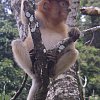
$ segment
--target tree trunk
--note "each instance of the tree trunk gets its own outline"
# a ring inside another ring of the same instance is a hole
[[[48,94],[46,100],[83,100],[82,92],[81,90],[79,81],[77,73],[78,69],[78,65],[75,66],[75,65],[71,67],[68,71],[61,75],[60,74],[56,80],[53,80],[53,81],[50,86],[50,91],[49,89]],[[75,27],[76,25],[76,20],[78,11],[79,3],[81,1],[77,0],[72,0],[71,5],[71,11],[68,17],[68,19],[66,23],[67,23],[70,28]]]

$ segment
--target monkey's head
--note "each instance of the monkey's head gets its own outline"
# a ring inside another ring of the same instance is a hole
[[[50,19],[54,21],[59,22],[66,21],[68,14],[70,10],[69,9],[69,0],[41,0],[38,6],[38,9],[41,13],[42,11],[42,13],[46,18],[50,20]]]

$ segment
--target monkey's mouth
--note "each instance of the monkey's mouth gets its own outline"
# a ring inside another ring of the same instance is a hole
[[[60,13],[62,15],[60,16],[66,17],[67,16],[69,12],[68,11],[65,11]]]

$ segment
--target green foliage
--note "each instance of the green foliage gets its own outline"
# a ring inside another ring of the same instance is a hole
[[[11,35],[16,36],[14,35],[15,33],[18,34],[18,31],[16,27],[15,29],[11,21],[10,23],[8,20],[4,20],[0,22],[0,32],[7,33],[9,35],[13,34]]]
[[[100,49],[96,49],[96,48],[90,46],[86,46],[81,43],[80,42],[77,46],[78,49],[80,53],[79,64],[80,68],[82,72],[82,76],[83,75],[87,76],[88,80],[87,88],[88,90],[87,91],[89,92],[86,92],[90,95],[91,95],[93,90],[95,90],[95,93],[98,94],[100,93]]]
[[[96,96],[90,96],[90,100],[100,100],[100,98],[97,94]]]
[[[88,3],[88,0],[80,0],[80,5],[82,6],[86,6],[84,5]]]
[[[0,100],[10,100],[11,97],[8,95],[0,94]]]
[[[92,5],[90,6],[100,7],[100,3],[99,0],[88,0],[88,2],[87,6],[89,6]]]
[[[2,4],[0,0],[0,100],[10,100],[10,99],[15,93],[19,88],[20,87],[23,80],[23,75],[24,75],[23,73],[18,67],[13,60],[13,58],[11,48],[11,41],[15,39],[14,38],[18,37],[18,33],[14,18],[11,14],[8,14],[6,10],[6,7],[8,8],[9,7],[4,5],[8,4],[8,2],[6,1],[3,3]],[[23,99],[25,100],[26,96],[26,87],[22,93],[21,97],[18,97]],[[27,90],[29,87],[30,86],[27,86]]]
[[[82,39],[81,42],[78,46],[80,53],[79,63],[80,61],[80,67],[82,71],[82,75],[86,75],[88,79],[87,92],[88,95],[91,95],[94,89],[95,93],[95,94],[99,94],[100,96],[100,49],[97,49],[93,47],[83,45],[82,43]],[[100,25],[100,17],[96,16],[92,16],[84,15],[80,14],[79,19],[79,23],[78,21],[79,27],[82,30],[90,28],[96,26]],[[87,6],[90,7],[88,6],[100,7],[100,1],[98,0],[81,0],[81,7]],[[99,34],[100,32],[98,32],[94,34],[98,34],[97,37],[99,37]]]
[[[6,58],[2,60],[1,59],[0,66],[0,73],[1,71],[0,76],[0,93],[1,93],[5,90],[5,91],[7,94],[12,92],[16,90],[16,89],[19,87],[14,84],[18,84],[17,85],[21,82],[22,78],[22,77],[18,76],[21,75],[19,71],[17,70],[15,70],[14,66],[13,68],[13,64],[12,60],[10,60]],[[4,89],[5,86],[6,90]],[[15,80],[17,81],[12,81]]]

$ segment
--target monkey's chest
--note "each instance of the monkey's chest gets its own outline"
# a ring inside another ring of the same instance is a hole
[[[66,37],[59,35],[61,34],[57,34],[53,33],[55,34],[42,34],[42,40],[47,50],[50,49],[52,49],[56,47],[57,43],[65,38],[66,38]]]

